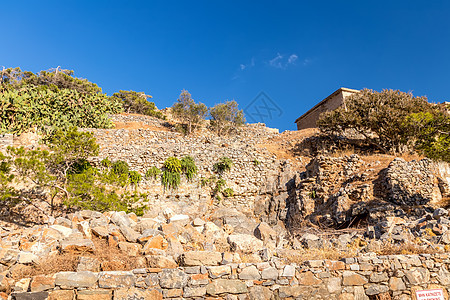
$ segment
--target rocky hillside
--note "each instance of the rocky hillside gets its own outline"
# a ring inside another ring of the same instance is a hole
[[[377,296],[409,299],[413,287],[426,287],[432,284],[450,287],[448,268],[450,261],[444,253],[450,251],[450,221],[447,209],[450,197],[450,166],[427,159],[335,151],[316,155],[317,149],[325,149],[313,132],[279,132],[259,124],[246,125],[233,137],[219,137],[206,130],[189,137],[176,132],[170,123],[150,117],[126,114],[113,116],[116,129],[84,129],[94,134],[100,147],[100,154],[89,161],[98,165],[103,158],[126,161],[132,169],[143,175],[153,166],[160,168],[168,157],[193,156],[199,174],[190,181],[183,179],[178,189],[165,189],[159,180],[145,178],[136,188],[147,195],[145,202],[148,208],[140,218],[133,213],[84,211],[64,212],[51,216],[45,202],[32,205],[23,204],[17,209],[34,219],[35,224],[23,225],[2,221],[0,259],[0,289],[4,298],[21,299],[148,299],[173,298],[196,299],[222,296],[228,299],[259,299],[294,298],[309,295],[318,299],[366,299]],[[221,176],[234,194],[220,198],[215,195],[209,179],[218,175],[213,166],[223,157],[231,158],[233,167]],[[18,138],[9,136],[2,140],[3,144],[35,146],[38,139],[32,136]],[[378,255],[418,253],[422,255],[392,257]]]

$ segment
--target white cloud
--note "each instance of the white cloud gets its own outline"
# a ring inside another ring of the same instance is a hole
[[[295,62],[298,58],[299,57],[295,54],[293,54],[289,56],[288,60],[288,64],[291,64]]]
[[[273,59],[269,60],[269,65],[275,68],[284,69],[285,69],[290,65],[295,64],[298,58],[298,55],[296,54],[292,54],[286,59],[284,55],[282,55],[279,53],[277,53],[277,54]]]
[[[244,70],[255,66],[255,60],[253,57],[250,62],[246,64],[240,64],[240,70]]]
[[[270,66],[277,68],[283,68],[282,62],[283,56],[279,53],[277,53],[277,56],[273,58],[273,59],[269,61]]]

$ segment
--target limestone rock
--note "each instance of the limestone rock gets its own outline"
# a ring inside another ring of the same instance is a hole
[[[208,251],[189,251],[182,254],[181,257],[182,264],[185,266],[210,266],[219,265],[222,260],[222,255],[220,252]]]
[[[239,280],[225,279],[218,279],[214,280],[206,286],[206,291],[208,295],[215,296],[228,293],[229,294],[240,294],[247,293],[247,287],[243,282]]]
[[[100,288],[113,288],[130,287],[134,285],[135,279],[135,278],[132,272],[126,271],[105,271],[99,273],[99,279],[98,283]]]
[[[95,249],[95,247],[92,241],[93,240],[85,239],[68,238],[61,241],[61,249],[64,251],[69,252],[67,251],[93,252]]]
[[[233,251],[241,252],[246,253],[253,253],[259,251],[263,249],[263,242],[255,237],[251,235],[245,234],[233,234],[228,237],[228,242],[230,245]]]
[[[91,257],[80,257],[79,260],[77,267],[77,272],[84,271],[98,272],[100,269],[100,263],[98,259]]]
[[[269,288],[261,286],[254,286],[249,289],[249,293],[248,296],[250,300],[254,300],[267,299],[267,300],[274,299],[274,297],[273,293]]]
[[[147,289],[140,289],[132,287],[130,288],[123,288],[115,290],[114,291],[114,300],[130,300],[135,299],[156,300],[162,300],[163,296],[158,290],[154,289],[151,290]]]
[[[255,230],[255,236],[260,239],[264,242],[266,243],[271,240],[275,241],[277,237],[277,232],[273,229],[270,226],[270,225],[264,222],[260,222],[262,223],[259,223]]]
[[[161,272],[160,277],[160,286],[163,288],[173,289],[177,289],[182,288],[186,286],[189,278],[189,276],[182,271],[177,269],[165,269]]]
[[[87,271],[80,272],[60,272],[56,274],[55,285],[60,286],[63,288],[89,288],[94,286],[97,282],[97,276],[95,273]]]
[[[200,286],[202,287],[185,287],[184,290],[183,296],[187,298],[190,297],[204,297],[206,294],[206,287]]]
[[[405,274],[407,279],[410,284],[414,285],[418,285],[423,284],[428,282],[430,278],[430,273],[427,269],[420,267],[418,268],[410,268],[412,269],[406,271]]]
[[[96,289],[94,290],[81,290],[77,291],[77,300],[110,300],[112,297],[113,292],[112,290],[100,289]]]
[[[261,279],[261,276],[257,268],[253,265],[245,268],[239,273],[239,279],[246,280],[257,280]]]
[[[354,286],[359,286],[368,283],[368,279],[363,276],[352,271],[344,271],[343,274],[343,285]]]
[[[49,290],[54,288],[55,286],[55,276],[47,275],[39,275],[34,277],[33,276],[30,286],[30,291],[33,292],[39,292]]]
[[[177,268],[177,264],[174,259],[168,256],[162,255],[147,255],[146,258],[147,259],[148,267],[153,268]]]
[[[261,273],[262,279],[272,280],[276,280],[278,277],[278,271],[277,269],[273,267],[271,267],[263,269]]]
[[[211,278],[215,279],[216,278],[222,277],[222,276],[231,274],[231,270],[230,266],[226,266],[226,265],[224,266],[214,266],[208,267],[208,270]]]

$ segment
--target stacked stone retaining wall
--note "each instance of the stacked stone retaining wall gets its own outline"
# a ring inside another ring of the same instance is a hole
[[[281,260],[274,258],[267,262],[234,264],[226,262],[226,255],[215,252],[192,252],[184,254],[185,267],[169,269],[150,268],[127,271],[93,272],[88,271],[76,272],[62,272],[51,275],[44,275],[21,279],[12,288],[11,299],[160,299],[164,298],[189,299],[405,299],[415,299],[414,291],[435,288],[442,289],[448,299],[447,294],[450,290],[450,254],[395,255],[387,256],[366,256],[344,259],[340,261],[324,260],[312,260],[299,264],[286,264]]]

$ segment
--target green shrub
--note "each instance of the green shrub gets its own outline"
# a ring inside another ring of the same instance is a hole
[[[218,194],[215,196],[218,202],[220,203],[222,200],[221,196]]]
[[[216,181],[216,185],[213,191],[216,194],[221,193],[223,189],[226,185],[226,181],[224,179],[220,178]]]
[[[90,168],[92,168],[92,166],[90,162],[85,159],[77,159],[68,171],[68,174],[77,174],[81,173]]]
[[[222,173],[231,170],[233,163],[231,159],[227,157],[222,157],[218,162],[214,164],[213,169],[215,172]]]
[[[100,163],[102,167],[106,168],[110,168],[112,164],[112,163],[108,158],[104,158]]]
[[[262,163],[256,159],[254,159],[253,162],[254,166],[258,166]]]
[[[234,195],[234,190],[231,188],[227,188],[223,190],[222,194],[226,197],[233,197]]]
[[[110,99],[106,94],[84,94],[74,90],[64,89],[53,91],[47,88],[29,86],[25,86],[18,90],[8,90],[0,91],[0,107],[4,107],[0,121],[0,133],[7,133],[20,134],[34,127],[44,132],[52,128],[66,129],[74,126],[84,128],[110,128],[113,124],[108,115],[120,112],[122,108],[121,103]]]
[[[141,204],[137,204],[138,201],[146,199],[146,194],[131,194],[127,192],[120,195],[114,190],[106,189],[102,182],[102,174],[98,172],[95,168],[91,168],[82,173],[69,175],[68,180],[68,192],[70,193],[71,197],[65,200],[65,205],[72,208],[93,210],[101,212],[110,211],[117,211],[134,212],[138,215],[142,215],[147,206]]]
[[[198,170],[195,164],[195,163],[194,159],[190,156],[186,156],[181,159],[181,164],[183,173],[185,174],[188,181],[192,180],[192,179],[197,172]]]
[[[154,166],[152,166],[152,167],[148,169],[145,175],[146,178],[150,178],[155,179],[161,174],[161,170]]]
[[[178,158],[174,157],[168,157],[164,163],[164,166],[168,171],[176,173],[181,173],[182,169],[181,161]]]
[[[129,171],[128,176],[131,184],[136,185],[140,182],[142,178],[141,174],[140,174],[136,171]]]
[[[129,172],[129,165],[124,161],[119,160],[119,161],[114,162],[112,165],[112,170],[114,174],[119,175],[128,174]]]
[[[166,188],[176,189],[180,184],[181,180],[181,175],[182,167],[181,162],[178,158],[174,157],[169,157],[164,163],[164,168],[165,168],[161,177],[162,185]]]
[[[171,172],[166,169],[166,170],[163,171],[161,179],[162,181],[163,186],[166,188],[177,189],[180,184],[181,178],[180,173]]]

